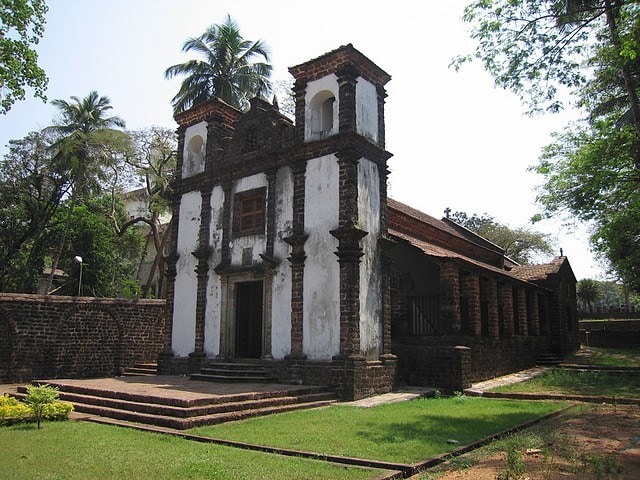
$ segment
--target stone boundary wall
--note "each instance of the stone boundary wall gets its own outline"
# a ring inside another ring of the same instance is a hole
[[[583,320],[579,322],[580,336],[581,345],[604,348],[640,348],[640,320],[634,319],[632,320],[619,320],[601,321],[595,320],[591,321]]]
[[[53,296],[0,293],[0,382],[19,382],[37,379],[62,378],[82,378],[120,375],[123,369],[138,363],[156,362],[163,345],[165,324],[165,300],[130,300],[103,298]]]

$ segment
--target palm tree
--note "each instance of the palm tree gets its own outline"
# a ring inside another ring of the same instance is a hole
[[[593,303],[597,300],[600,295],[600,289],[599,282],[595,280],[586,278],[579,281],[577,285],[577,297],[582,303],[583,310],[587,312],[587,307],[589,313],[593,313]]]
[[[75,96],[70,97],[70,101],[59,99],[52,100],[51,104],[59,109],[60,116],[55,125],[46,128],[60,138],[54,145],[57,155],[66,160],[73,179],[72,199],[89,194],[99,185],[95,182],[103,176],[104,168],[109,166],[113,161],[114,153],[126,150],[129,142],[127,134],[117,129],[126,127],[123,119],[117,116],[108,116],[108,112],[113,108],[108,97],[98,95],[97,91],[92,91],[85,97],[81,99]]]
[[[169,79],[179,75],[186,75],[177,94],[172,101],[175,114],[216,97],[237,108],[246,109],[249,99],[258,95],[266,95],[270,90],[269,78],[272,70],[269,60],[269,50],[262,40],[253,42],[243,38],[237,25],[229,15],[224,23],[211,25],[200,37],[188,39],[183,45],[182,52],[193,51],[203,56],[204,60],[192,60],[169,67],[165,72],[165,78]],[[251,62],[256,57],[262,57],[264,62]]]
[[[52,269],[47,288],[49,290],[63,250],[65,245],[69,224],[77,201],[86,197],[100,187],[100,180],[104,178],[105,169],[114,163],[116,156],[126,154],[130,148],[130,136],[118,128],[125,128],[125,121],[119,117],[107,115],[112,108],[108,97],[98,95],[94,90],[82,99],[75,96],[70,97],[70,101],[55,98],[51,103],[59,109],[60,117],[54,125],[44,129],[60,137],[53,145],[56,157],[65,163],[72,179],[72,184],[69,209],[58,250],[52,262]]]

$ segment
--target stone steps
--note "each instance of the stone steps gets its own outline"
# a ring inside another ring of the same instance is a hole
[[[537,365],[546,366],[555,366],[559,365],[563,362],[563,358],[558,355],[550,353],[542,353],[538,358],[536,362]]]
[[[246,363],[215,363],[208,367],[202,368],[199,373],[190,374],[190,379],[197,380],[227,383],[277,383],[277,379],[266,370],[265,368],[258,364]]]
[[[182,430],[198,426],[216,424],[258,416],[301,409],[314,408],[330,405],[336,401],[334,393],[323,387],[302,387],[292,390],[280,390],[224,395],[189,400],[113,391],[47,382],[51,385],[59,388],[60,399],[73,403],[75,412],[84,413],[124,421],[140,423]],[[19,386],[15,396],[22,397],[26,392],[26,387]]]
[[[131,367],[125,369],[122,374],[124,376],[148,376],[157,375],[157,363],[143,363],[141,364],[137,364]]]

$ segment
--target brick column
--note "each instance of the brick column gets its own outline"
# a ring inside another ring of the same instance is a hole
[[[285,357],[291,359],[305,359],[306,357],[303,352],[303,338],[304,334],[303,327],[304,299],[304,265],[306,258],[304,246],[308,236],[304,233],[305,213],[306,160],[293,165],[293,235],[284,239],[292,248],[290,258],[292,279],[291,304],[291,353]]]
[[[230,266],[231,262],[231,258],[229,246],[230,240],[230,233],[232,230],[232,214],[231,210],[232,206],[232,183],[229,179],[222,183],[224,201],[223,199],[222,224],[221,262],[219,266],[216,267],[216,271],[220,273]]]
[[[498,284],[498,302],[503,305],[504,327],[504,332],[506,337],[514,337],[514,323],[513,300],[513,287],[507,283],[502,284]]]
[[[355,225],[358,220],[358,161],[360,157],[356,152],[338,152],[337,155],[339,168],[339,228],[330,232],[338,241],[338,249],[336,253],[340,267],[340,357],[359,357],[361,352],[360,343],[360,277],[359,273],[360,259],[364,253],[360,245],[360,240],[368,233]]]
[[[540,335],[540,321],[539,314],[538,297],[538,293],[532,290],[529,294],[528,300],[530,303],[530,307],[529,311],[531,316],[531,330],[533,330],[528,333],[531,335]]]
[[[526,292],[525,288],[518,287],[517,292],[517,307],[518,318],[515,320],[518,322],[520,335],[528,335],[527,315],[527,311]]]
[[[470,272],[463,276],[461,284],[462,290],[465,296],[469,297],[469,313],[470,333],[474,336],[481,336],[481,319],[480,296],[480,283],[478,274]]]
[[[274,250],[275,229],[276,191],[276,182],[277,170],[273,169],[266,172],[268,188],[267,189],[266,224],[266,256],[273,260]]]
[[[339,241],[337,254],[340,267],[340,357],[350,357],[356,359],[360,356],[360,301],[359,296],[360,284],[359,265],[363,251],[360,245],[360,240],[368,234],[351,223],[329,232]]]
[[[339,132],[352,131],[356,132],[356,85],[359,74],[356,68],[349,64],[346,65],[337,72],[338,78],[339,114],[338,118],[339,128]]]
[[[304,140],[305,124],[305,99],[307,82],[302,80],[296,80],[293,87],[295,106],[295,135],[298,142],[302,144]]]
[[[202,192],[201,220],[198,237],[198,248],[192,254],[198,260],[195,271],[197,276],[196,307],[195,316],[195,342],[194,351],[189,355],[190,359],[190,371],[196,371],[200,369],[201,358],[205,357],[204,349],[205,325],[205,320],[207,297],[207,291],[209,267],[209,261],[212,251],[209,244],[211,211],[211,190]]]
[[[385,137],[385,113],[384,111],[385,99],[387,95],[385,88],[381,85],[377,85],[376,87],[378,102],[378,146],[384,149],[386,140]]]
[[[391,269],[393,262],[390,252],[395,245],[395,242],[383,236],[380,240],[381,249],[382,291],[382,310],[381,314],[382,318],[382,356],[388,356],[392,355],[395,358],[391,351],[391,345],[392,341],[391,332],[391,323],[392,318],[391,311]]]
[[[499,331],[498,304],[497,280],[491,276],[486,282],[487,292],[486,292],[488,304],[488,317],[489,337],[497,340],[500,336]]]
[[[458,266],[451,262],[446,262],[441,265],[439,275],[440,280],[441,302],[441,312],[443,324],[446,333],[461,334],[460,299],[460,278]]]

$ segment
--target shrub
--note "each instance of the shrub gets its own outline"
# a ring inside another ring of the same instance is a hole
[[[58,400],[59,396],[57,387],[53,387],[47,384],[39,385],[38,386],[32,385],[27,386],[27,395],[24,402],[32,409],[38,430],[40,428],[41,422],[44,419],[45,409],[48,405],[52,404]]]
[[[56,401],[53,403],[45,405],[43,413],[43,419],[53,421],[67,420],[72,410],[73,412],[73,404],[69,402],[61,401]]]
[[[17,421],[24,421],[32,416],[32,411],[28,406],[16,399],[6,394],[5,394],[0,397],[0,424],[4,424],[13,423]]]
[[[7,394],[5,394],[0,397],[0,425],[12,424],[22,422],[30,422],[37,421],[37,418],[32,407]],[[73,409],[72,403],[63,401],[56,400],[51,403],[43,403],[40,420],[47,420],[54,421],[67,420]]]

